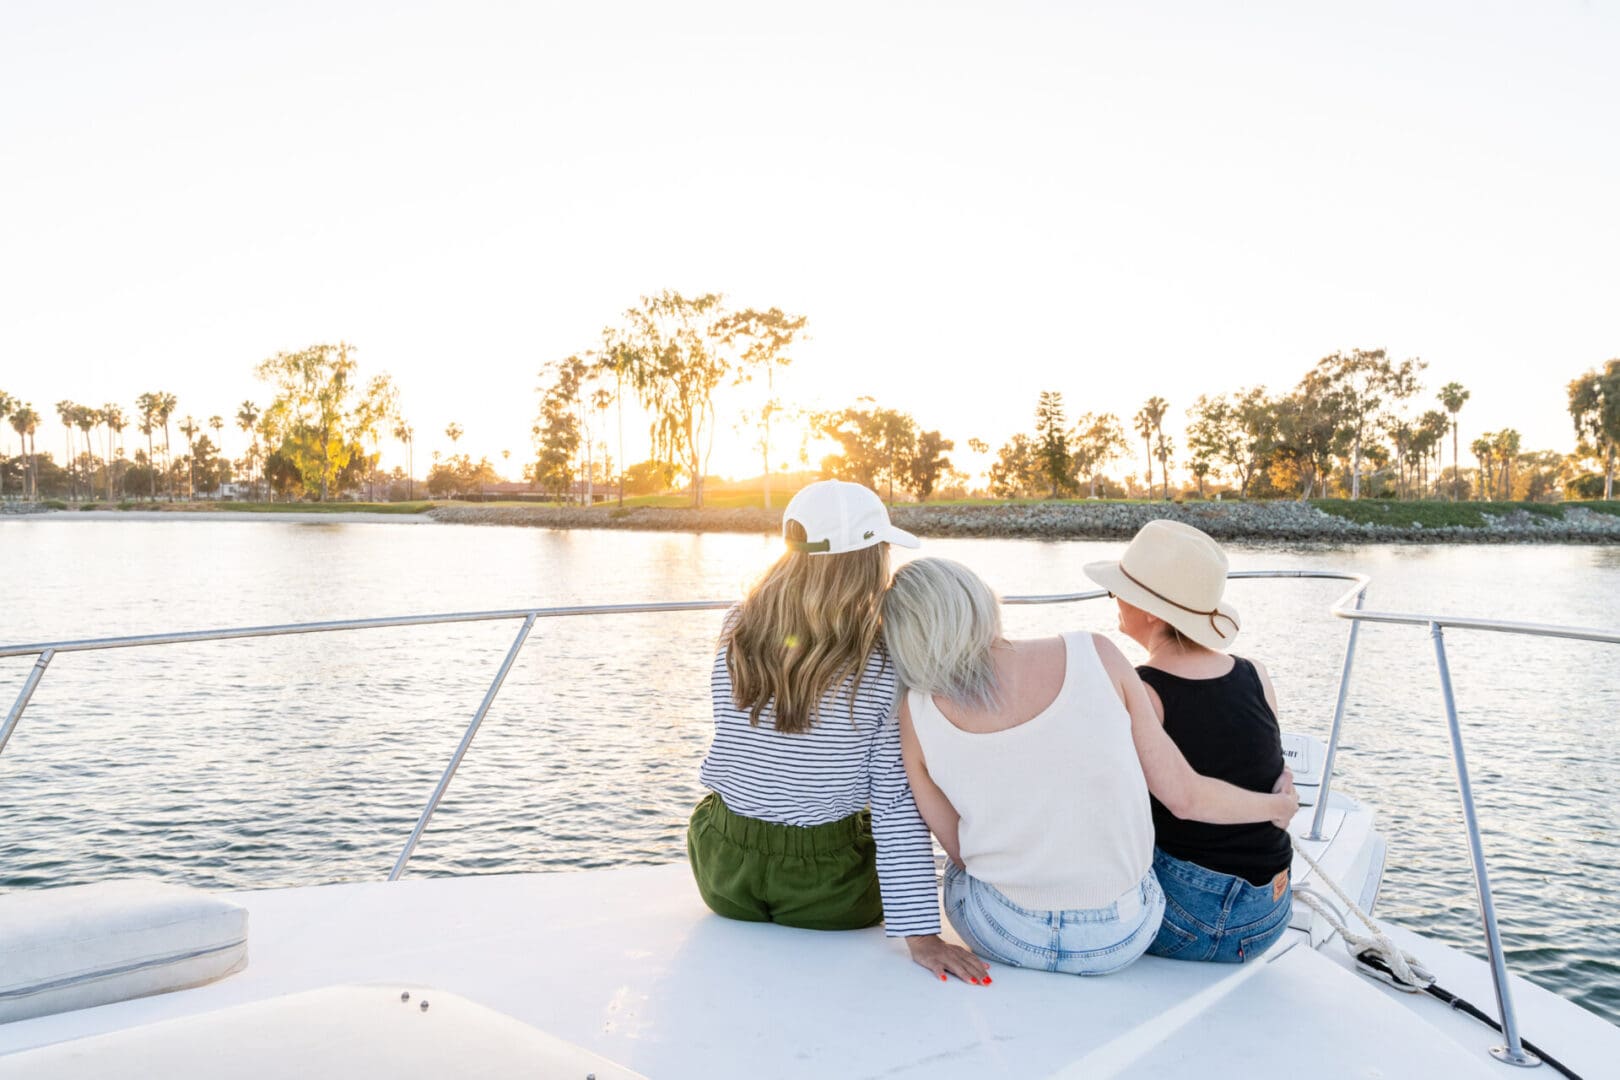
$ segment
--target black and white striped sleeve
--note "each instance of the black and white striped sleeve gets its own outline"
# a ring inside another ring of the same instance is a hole
[[[873,741],[869,763],[872,828],[877,851],[877,867],[887,936],[905,937],[940,933],[939,904],[930,832],[917,809],[903,765],[898,721],[891,711]]]

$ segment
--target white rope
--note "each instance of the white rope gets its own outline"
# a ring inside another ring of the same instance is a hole
[[[1382,979],[1399,989],[1411,993],[1420,993],[1435,982],[1435,978],[1418,959],[1395,944],[1369,914],[1362,910],[1307,852],[1298,838],[1292,838],[1295,851],[1306,861],[1314,873],[1312,884],[1322,882],[1344,903],[1347,913],[1352,912],[1371,931],[1371,936],[1363,936],[1352,931],[1339,919],[1336,911],[1310,886],[1295,887],[1293,894],[1321,917],[1343,937],[1347,949],[1366,973]],[[1369,951],[1382,959],[1394,974],[1394,980],[1362,962],[1361,955]]]

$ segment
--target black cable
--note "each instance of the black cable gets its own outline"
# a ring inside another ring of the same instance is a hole
[[[1464,999],[1432,983],[1422,990],[1451,1007],[1482,1022],[1499,1033],[1504,1033],[1501,1025],[1493,1018]],[[1521,1045],[1570,1080],[1583,1080],[1580,1076],[1527,1038],[1520,1037]],[[1383,959],[1369,949],[1356,957],[1359,963],[1390,976],[1398,986],[1411,985],[1403,983]]]

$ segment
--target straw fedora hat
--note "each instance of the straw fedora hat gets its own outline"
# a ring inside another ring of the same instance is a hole
[[[1231,647],[1241,627],[1237,610],[1222,599],[1228,571],[1228,558],[1212,538],[1194,527],[1171,520],[1153,520],[1141,528],[1118,561],[1095,562],[1084,566],[1086,575],[1119,598],[1159,618],[1195,642],[1220,652]]]

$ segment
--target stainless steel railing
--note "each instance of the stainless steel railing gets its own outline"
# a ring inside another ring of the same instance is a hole
[[[1518,1031],[1477,819],[1442,631],[1451,628],[1620,644],[1620,631],[1437,615],[1367,611],[1362,606],[1371,578],[1357,573],[1312,570],[1233,571],[1232,579],[1305,579],[1350,581],[1354,584],[1330,607],[1332,614],[1350,623],[1317,804],[1308,839],[1321,839],[1361,623],[1367,622],[1427,627],[1435,651],[1461,801],[1500,1018],[1507,1045],[1490,1050],[1497,1059],[1516,1065],[1539,1065],[1539,1059],[1524,1048]],[[560,617],[724,610],[732,601],[695,601],[642,604],[582,605],[289,624],[0,646],[0,659],[33,655],[37,659],[0,727],[1,754],[52,660],[61,653],[355,630],[490,621],[522,620],[521,626],[387,878],[399,879],[537,620]],[[1044,605],[1094,600],[1108,595],[1103,589],[1082,592],[1008,597],[1003,602],[1010,605]]]

